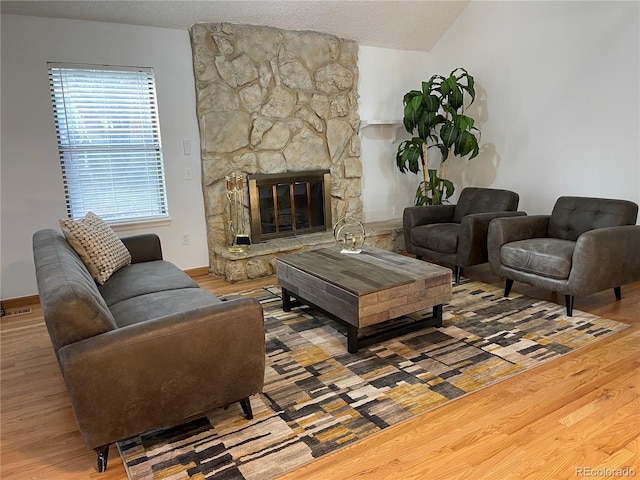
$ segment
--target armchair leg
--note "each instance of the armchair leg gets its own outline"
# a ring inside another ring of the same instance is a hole
[[[616,299],[617,300],[621,300],[621,286],[616,286],[618,287],[614,287],[614,291]]]
[[[566,306],[567,316],[571,317],[572,315],[574,303],[574,296],[565,294],[565,302]]]
[[[508,297],[509,295],[514,282],[514,280],[510,279],[506,279],[505,284],[504,297]]]
[[[460,280],[462,267],[456,265],[454,268],[454,272],[455,284],[459,286]]]
[[[253,415],[251,406],[250,399],[251,398],[248,397],[244,398],[239,401],[242,409],[245,415],[246,419],[250,420],[253,419]]]
[[[106,471],[107,467],[109,448],[109,444],[95,449],[97,456],[97,471],[100,473]]]

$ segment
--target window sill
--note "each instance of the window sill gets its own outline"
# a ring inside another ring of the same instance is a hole
[[[134,220],[128,221],[120,221],[108,222],[114,231],[122,231],[126,230],[137,229],[154,228],[164,226],[169,226],[171,223],[171,217],[163,217],[165,218],[141,219]]]

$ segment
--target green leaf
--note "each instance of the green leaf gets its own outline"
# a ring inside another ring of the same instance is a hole
[[[449,77],[446,82],[449,83],[449,92],[447,95],[447,101],[448,105],[452,107],[456,111],[462,107],[464,98],[463,96],[463,92],[459,85],[455,82],[455,77]]]
[[[398,149],[396,155],[396,164],[401,173],[406,173],[406,168],[405,166],[406,162],[404,158],[404,152],[406,148],[406,145],[412,142],[405,140],[398,145]]]
[[[421,115],[419,120],[417,123],[418,134],[420,138],[424,139],[428,138],[431,132],[432,128],[430,121],[430,117],[434,115],[433,113],[426,110],[424,110]]]
[[[467,74],[467,85],[465,89],[469,94],[471,98],[471,100],[468,105],[470,105],[474,102],[475,98],[474,77],[470,75]]]
[[[466,69],[460,67],[455,71],[459,73],[458,78],[458,82],[465,91],[470,95],[471,99],[469,105],[471,105],[475,99],[475,90],[474,86],[475,84],[474,77],[468,73]],[[465,84],[459,81],[463,79],[467,80]]]
[[[439,91],[443,78],[442,76],[435,74],[430,78],[428,82],[422,82],[422,89],[424,96],[433,94],[438,91]]]
[[[450,91],[450,86],[448,82],[444,81],[440,84],[439,91],[442,96],[446,98]]]
[[[441,103],[440,105],[440,100],[437,96],[433,95],[426,95],[423,97],[424,101],[424,107],[427,111],[435,113],[440,109]]]
[[[459,156],[463,157],[471,153],[470,160],[479,154],[479,150],[477,140],[474,135],[466,131],[461,133],[456,141],[454,153]]]
[[[422,94],[425,96],[429,95],[433,85],[433,76],[429,81],[425,82],[423,80],[422,85]]]
[[[414,120],[413,108],[411,103],[407,103],[404,108],[404,116],[403,121],[405,129],[408,133],[412,133],[415,128],[416,124]]]
[[[421,182],[417,188],[415,195],[414,202],[415,206],[422,206],[428,204],[428,197],[425,195],[423,190],[424,186],[424,182]]]
[[[468,72],[465,68],[461,67],[457,67],[457,68],[453,70],[450,74],[450,76],[454,76],[458,81],[466,76],[468,76]]]
[[[415,96],[420,96],[423,94],[419,91],[415,90],[411,90],[411,91],[405,94],[403,98],[403,104],[406,105],[412,101]]]
[[[453,120],[455,125],[461,130],[463,131],[472,129],[474,126],[475,120],[465,115],[457,114]]]
[[[421,101],[420,97],[414,97],[412,101],[406,104],[404,110],[404,122],[407,132],[411,133],[415,129],[420,113],[421,109],[420,107]],[[416,99],[418,100],[416,103]]]
[[[422,148],[413,144],[407,151],[408,168],[412,173],[417,174],[420,168],[421,162]]]
[[[406,173],[407,169],[413,173],[417,173],[420,169],[422,152],[422,146],[410,140],[405,140],[398,146],[398,150],[396,156],[396,164],[401,173]]]
[[[453,184],[450,180],[444,179],[442,179],[442,184],[444,188],[444,198],[445,200],[449,198],[454,194],[455,188]]]
[[[447,161],[449,153],[449,148],[444,145],[445,144],[440,143],[436,145],[439,149],[441,154],[441,162]]]
[[[436,112],[424,110],[418,122],[417,129],[418,127],[418,134],[421,138],[425,139],[430,138],[436,133],[435,129],[437,125],[445,121],[444,117]]]
[[[448,122],[448,123],[443,124],[440,130],[440,137],[445,147],[450,148],[454,145],[459,135],[460,131],[453,123]]]

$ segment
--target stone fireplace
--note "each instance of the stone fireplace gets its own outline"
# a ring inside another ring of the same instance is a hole
[[[317,32],[280,30],[271,27],[218,23],[193,25],[190,30],[197,98],[197,113],[200,130],[204,197],[211,274],[233,281],[273,274],[276,253],[308,248],[332,241],[330,232],[323,231],[281,238],[262,238],[246,253],[231,253],[227,251],[226,225],[228,218],[225,177],[235,172],[246,177],[294,172],[329,171],[330,182],[327,208],[333,221],[348,215],[362,220],[360,140],[359,136],[357,46],[356,42]],[[250,216],[249,191],[245,188],[246,218]]]

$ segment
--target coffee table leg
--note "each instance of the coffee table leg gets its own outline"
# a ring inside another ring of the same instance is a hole
[[[291,298],[289,292],[284,288],[282,288],[282,301],[283,311],[287,312],[291,311]]]
[[[347,325],[348,337],[347,343],[348,353],[358,353],[358,328],[352,325]]]
[[[436,320],[435,327],[438,328],[442,327],[443,323],[443,306],[444,305],[440,304],[433,307],[433,318]]]

